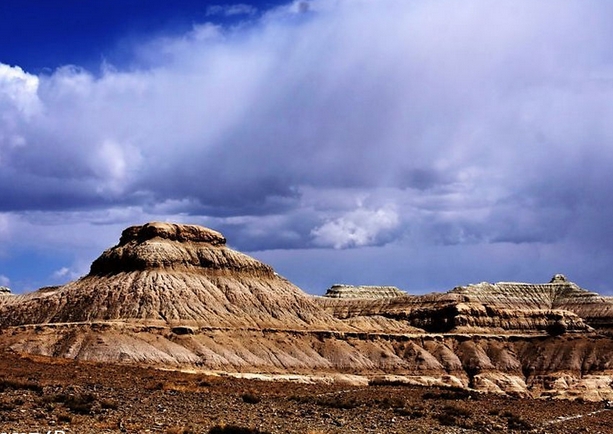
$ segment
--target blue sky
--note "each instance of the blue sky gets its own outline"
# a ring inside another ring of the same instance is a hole
[[[267,10],[285,2],[276,0],[242,3],[220,1],[168,0],[49,0],[3,0],[0,4],[0,48],[4,63],[18,65],[32,73],[51,72],[57,68],[69,64],[77,65],[95,71],[99,69],[102,62],[130,63],[131,51],[138,43],[157,36],[179,36],[191,30],[195,24],[211,21],[219,24],[234,25],[248,18],[253,19]],[[245,7],[236,8],[237,4]]]
[[[561,272],[584,287],[610,294],[609,270],[613,268],[613,245],[611,241],[613,157],[613,6],[601,1],[378,0],[333,0],[249,2],[244,3],[146,0],[32,1],[4,0],[0,6],[0,281],[19,293],[80,277],[103,250],[117,243],[123,227],[155,220],[202,224],[224,232],[231,246],[263,260],[310,293],[321,293],[333,283],[395,285],[414,293],[449,289],[457,285],[485,281],[544,281]]]

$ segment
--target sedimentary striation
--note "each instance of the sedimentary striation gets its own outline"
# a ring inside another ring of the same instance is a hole
[[[227,247],[225,238],[218,232],[198,226],[161,223],[150,223],[125,229],[118,243],[94,261],[87,276],[62,286],[44,288],[28,294],[0,297],[0,347],[15,351],[116,363],[142,363],[165,367],[269,375],[290,374],[306,378],[349,378],[363,385],[370,380],[449,385],[507,394],[594,399],[613,398],[613,340],[608,336],[613,316],[611,299],[583,289],[559,275],[545,284],[506,283],[466,285],[441,294],[409,295],[392,287],[365,287],[333,286],[325,297],[311,297],[273,271],[272,267]]]
[[[271,267],[226,246],[226,240],[220,233],[198,226],[161,223],[151,223],[128,228],[122,234],[119,244],[109,249],[94,261],[87,276],[63,286],[46,288],[29,294],[13,296],[0,311],[0,324],[6,326],[13,325],[125,320],[162,324],[178,322],[219,327],[286,327],[295,328],[314,327],[331,318],[320,310],[312,299],[290,282],[276,274]]]
[[[340,284],[334,284],[325,293],[324,297],[333,298],[351,298],[382,299],[398,297],[407,294],[394,286],[371,286],[363,285],[359,286]]]

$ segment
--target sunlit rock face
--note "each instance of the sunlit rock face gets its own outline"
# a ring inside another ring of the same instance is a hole
[[[537,284],[529,283],[503,282],[492,284],[486,282],[457,287],[448,292],[414,296],[405,294],[389,297],[359,297],[359,290],[341,287],[330,295],[319,299],[320,305],[334,316],[343,319],[377,316],[400,321],[428,332],[441,333],[537,333],[560,334],[570,332],[591,332],[595,328],[608,331],[613,321],[613,300],[581,288],[558,273],[548,283]]]
[[[14,297],[10,314],[0,316],[0,323],[7,325],[78,322],[86,321],[133,320],[166,323],[176,321],[186,321],[208,326],[225,327],[282,327],[309,328],[335,321],[317,306],[311,298],[297,287],[275,273],[271,267],[247,255],[228,248],[223,234],[201,226],[153,222],[124,229],[119,243],[106,251],[94,261],[88,275],[78,280],[59,287],[42,289],[30,294]]]
[[[341,284],[334,284],[325,293],[324,297],[333,298],[348,298],[352,299],[356,298],[375,299],[379,299],[392,298],[406,295],[406,292],[402,291],[396,287],[392,286],[357,286]]]

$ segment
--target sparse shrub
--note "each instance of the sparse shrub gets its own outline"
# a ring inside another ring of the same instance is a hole
[[[400,416],[406,416],[415,419],[421,418],[425,416],[424,410],[418,409],[396,408],[395,407],[394,412],[394,413]]]
[[[191,427],[171,427],[166,430],[166,434],[195,434],[195,430]]]
[[[356,399],[352,397],[335,396],[327,396],[325,397],[318,397],[315,403],[320,406],[339,409],[352,409],[361,405]]]
[[[471,416],[472,412],[468,409],[457,405],[446,405],[442,407],[441,412],[435,416],[441,425],[450,426],[456,426],[468,428],[472,426],[467,419]]]
[[[95,397],[90,394],[84,394],[82,395],[70,396],[64,403],[69,410],[74,413],[79,414],[91,414],[93,405],[95,402]]]
[[[213,427],[209,430],[209,434],[270,434],[269,432],[263,431],[253,428],[241,427],[233,425],[218,425]]]
[[[165,385],[164,384],[163,382],[158,382],[154,384],[147,386],[147,389],[150,390],[163,390]]]
[[[11,411],[15,409],[16,407],[16,405],[12,402],[0,402],[0,411]]]
[[[446,413],[446,414],[457,417],[470,417],[472,413],[469,409],[456,405],[445,405],[442,410]]]
[[[295,401],[301,404],[315,404],[324,407],[342,409],[352,409],[360,406],[361,404],[356,398],[343,396],[309,396],[295,395],[288,398],[290,400]]]
[[[253,393],[249,392],[242,395],[241,396],[243,402],[251,404],[256,404],[260,402],[261,398]]]
[[[465,389],[459,388],[448,388],[450,389],[435,391],[428,391],[422,394],[422,399],[426,400],[430,399],[439,400],[437,399],[454,400],[461,400],[470,399],[475,396],[469,391]]]
[[[451,415],[445,413],[436,415],[436,419],[438,420],[441,425],[448,426],[455,426],[457,423],[457,418]]]
[[[310,397],[302,395],[292,395],[288,397],[288,400],[297,402],[303,404],[308,403],[312,403],[313,401]]]
[[[108,399],[104,399],[100,401],[100,405],[102,409],[116,410],[118,407],[118,405],[116,401]]]
[[[527,431],[532,429],[532,424],[519,416],[511,414],[507,419],[507,424],[509,430],[514,430]]]
[[[60,394],[53,395],[50,395],[44,398],[44,402],[53,402],[62,403],[69,410],[73,413],[80,414],[91,414],[93,406],[95,402],[95,397],[91,394],[72,395]]]
[[[42,393],[43,387],[39,384],[35,382],[31,381],[26,381],[14,379],[2,378],[0,381],[0,392],[3,392],[8,389],[19,390],[29,390],[33,391],[37,393]]]
[[[397,397],[386,397],[376,403],[380,406],[379,407],[386,409],[391,408],[397,409],[395,408],[401,408],[405,407],[406,403],[404,399]]]
[[[58,420],[59,422],[70,423],[72,422],[72,416],[66,413],[62,413],[58,415]]]

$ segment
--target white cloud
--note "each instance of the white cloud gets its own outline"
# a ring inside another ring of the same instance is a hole
[[[3,275],[0,275],[0,286],[9,287],[11,282],[9,278]]]
[[[400,222],[399,217],[395,210],[391,207],[387,207],[374,210],[359,208],[344,215],[338,218],[328,221],[322,225],[312,230],[311,234],[316,245],[338,249],[350,247],[356,247],[372,245],[381,243],[383,237],[393,230],[397,228]]]
[[[245,4],[236,4],[232,5],[215,5],[207,7],[207,15],[222,15],[226,16],[245,15],[253,15],[257,13],[257,9],[253,6]]]
[[[57,270],[53,273],[53,277],[57,279],[58,278],[63,278],[69,275],[70,273],[70,269],[66,267],[62,267],[61,269]]]
[[[13,107],[19,112],[27,117],[36,114],[40,109],[40,103],[37,96],[37,91],[39,83],[38,77],[24,72],[19,66],[11,66],[0,63],[0,107],[3,112],[3,119],[8,113],[8,108]]]

